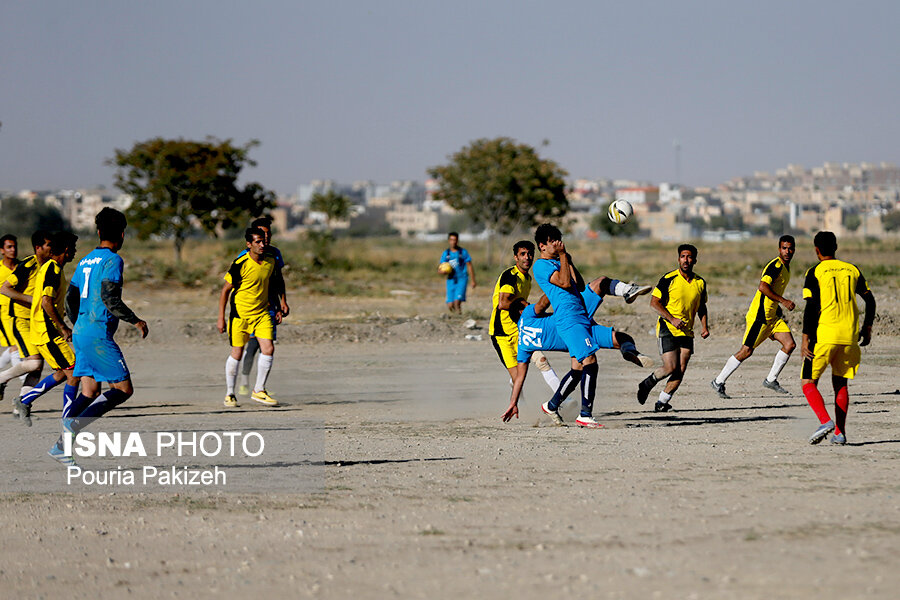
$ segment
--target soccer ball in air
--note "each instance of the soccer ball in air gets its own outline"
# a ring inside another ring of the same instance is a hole
[[[633,209],[630,203],[624,200],[615,200],[608,206],[608,217],[613,223],[620,224],[626,223],[631,217],[633,213]]]

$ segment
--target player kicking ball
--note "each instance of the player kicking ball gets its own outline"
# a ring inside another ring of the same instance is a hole
[[[245,232],[247,251],[235,260],[224,277],[225,283],[220,296],[217,327],[220,334],[228,331],[231,349],[225,365],[226,391],[224,407],[238,407],[234,390],[244,347],[251,335],[257,338],[260,350],[257,366],[257,378],[250,399],[267,406],[277,406],[278,402],[267,393],[265,385],[273,363],[274,347],[274,325],[281,322],[282,314],[280,307],[276,309],[274,319],[269,312],[272,296],[280,287],[271,285],[273,277],[278,274],[275,257],[267,252],[267,237],[261,229],[250,227]],[[225,309],[230,297],[230,317],[226,328]]]

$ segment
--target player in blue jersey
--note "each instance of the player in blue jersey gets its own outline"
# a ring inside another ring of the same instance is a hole
[[[446,302],[450,312],[460,312],[462,303],[466,300],[466,292],[470,276],[473,290],[477,287],[471,256],[467,250],[459,246],[459,234],[451,231],[448,235],[449,247],[442,252],[440,264],[448,263],[452,269],[447,275],[446,288]]]
[[[256,336],[251,336],[245,348],[242,361],[240,382],[237,394],[245,396],[250,394],[249,385],[249,379],[254,363],[254,359],[259,349],[259,342]],[[269,312],[273,320],[273,343],[276,338],[278,321],[275,314],[280,312],[282,318],[286,317],[290,310],[286,297],[286,292],[283,277],[279,275],[271,282],[280,288],[273,293],[273,301],[270,307]],[[271,244],[271,232],[272,220],[268,216],[255,219],[249,227],[261,229],[265,233],[266,252],[275,258],[275,266],[279,273],[284,269],[285,265],[281,251]],[[239,254],[238,258],[246,254],[249,250],[245,249]]]
[[[539,351],[567,351],[568,347],[558,329],[559,314],[545,312],[551,303],[544,294],[535,304],[529,305],[524,309],[518,324],[519,332],[517,371],[509,406],[501,418],[506,422],[514,417],[518,418],[518,403],[527,373],[532,354]],[[639,296],[648,293],[653,287],[628,284],[606,277],[599,277],[586,286],[581,295],[587,313],[590,317],[590,333],[592,342],[597,348],[610,349],[620,349],[623,359],[642,367],[652,366],[653,360],[637,350],[634,340],[630,335],[596,323],[592,316],[603,302],[606,295],[621,295],[629,304]],[[551,416],[558,425],[563,423],[558,414],[558,407],[579,385],[577,374],[570,371],[563,379],[552,400],[557,409]]]
[[[63,429],[74,434],[128,399],[134,393],[131,377],[123,355],[113,338],[120,320],[135,326],[144,338],[148,335],[148,324],[139,318],[121,299],[124,261],[118,254],[123,245],[127,223],[124,213],[106,206],[95,217],[100,245],[78,263],[66,293],[66,310],[74,324],[72,339],[76,360],[73,375],[81,378],[82,392],[71,403],[63,407]],[[49,451],[50,456],[64,464],[74,464],[72,457],[64,455],[61,438]],[[111,388],[100,395],[100,385],[103,381]]]

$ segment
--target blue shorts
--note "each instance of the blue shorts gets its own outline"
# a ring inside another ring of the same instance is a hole
[[[614,349],[613,334],[614,328],[595,324],[591,328],[593,341],[601,348],[606,349]]]
[[[75,377],[88,376],[99,382],[117,383],[130,379],[130,373],[120,349],[113,339],[87,336],[73,336],[72,343],[75,353],[76,361],[73,373]]]
[[[456,301],[466,301],[467,278],[456,278],[458,279],[448,278],[446,283],[447,303],[450,303]]]
[[[592,339],[591,325],[583,323],[580,320],[573,323],[569,323],[564,325],[558,324],[557,329],[559,335],[563,340],[571,356],[579,362],[596,353],[597,348]]]

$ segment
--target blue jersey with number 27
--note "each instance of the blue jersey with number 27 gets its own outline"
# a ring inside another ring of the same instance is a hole
[[[80,261],[70,281],[70,285],[78,289],[80,300],[79,309],[73,332],[75,336],[111,338],[118,327],[119,319],[111,314],[103,302],[101,296],[102,282],[107,281],[122,284],[124,261],[118,254],[107,248],[97,248]]]

